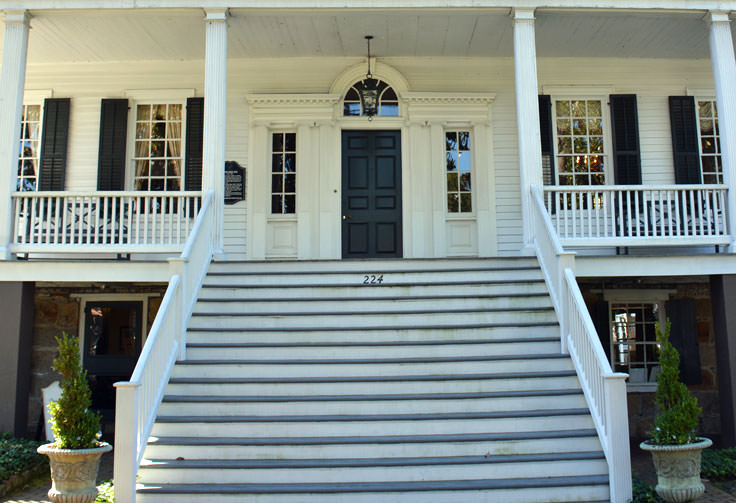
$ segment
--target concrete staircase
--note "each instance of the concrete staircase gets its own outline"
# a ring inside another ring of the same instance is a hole
[[[560,353],[557,321],[537,261],[527,258],[496,259],[326,262],[214,263],[208,274],[188,330],[187,359],[176,364],[139,472],[138,501],[147,502],[444,502],[600,502],[608,500],[608,468],[570,358]]]

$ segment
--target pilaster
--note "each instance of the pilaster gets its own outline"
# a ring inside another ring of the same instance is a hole
[[[514,64],[519,156],[523,237],[523,251],[530,253],[534,238],[531,219],[531,195],[530,190],[532,185],[542,186],[542,161],[538,101],[538,83],[536,58],[534,9],[523,9],[513,10],[514,42]]]
[[[732,254],[736,251],[736,96],[733,91],[736,87],[736,64],[728,12],[712,11],[706,15],[706,21],[709,26],[709,42],[716,94],[721,145],[721,154],[724,184],[728,185],[728,215],[727,228],[732,240],[729,250]]]
[[[26,10],[4,12],[5,29],[0,72],[0,151],[0,211],[0,260],[6,260],[10,258],[9,246],[11,242],[12,224],[12,205],[11,194],[16,190],[17,170],[20,144],[19,133],[22,111],[27,56],[29,25],[29,16]]]
[[[205,9],[206,35],[205,63],[204,116],[203,145],[203,176],[202,185],[204,194],[210,189],[214,189],[215,226],[212,230],[212,243],[216,253],[221,254],[224,247],[224,174],[226,134],[227,84],[227,9],[222,8],[216,9]]]

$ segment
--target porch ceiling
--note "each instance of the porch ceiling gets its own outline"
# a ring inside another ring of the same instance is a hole
[[[329,10],[313,12],[233,9],[229,24],[229,54],[231,58],[336,56],[353,57],[365,55],[364,34],[374,34],[373,53],[378,56],[509,57],[513,50],[513,34],[508,9],[422,10]],[[204,58],[204,32],[203,11],[196,9],[140,9],[136,10],[34,11],[28,57],[31,63],[141,60],[195,60]],[[694,11],[690,13],[537,10],[537,44],[539,57],[593,57],[708,58],[708,36],[702,13]]]

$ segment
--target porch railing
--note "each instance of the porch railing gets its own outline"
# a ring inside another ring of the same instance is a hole
[[[13,240],[10,250],[15,253],[40,252],[109,252],[116,253],[181,251],[189,235],[200,206],[201,192],[159,192],[137,191],[133,192],[17,192],[12,195],[14,221]]]
[[[167,289],[130,381],[116,383],[116,417],[114,473],[116,501],[133,503],[135,499],[136,475],[164,393],[176,360],[185,358],[186,327],[213,254],[211,231],[214,227],[215,212],[212,202],[215,193],[211,190],[207,195],[181,255],[169,260],[172,275]]]
[[[625,381],[627,374],[613,372],[603,349],[575,278],[575,253],[565,252],[543,200],[542,191],[534,185],[532,191],[533,208],[532,219],[537,254],[560,322],[562,351],[569,353],[584,392],[609,468],[610,502],[615,503],[624,503],[632,497],[631,475]]]
[[[660,186],[621,185],[615,186],[544,187],[544,206],[563,245],[576,246],[646,246],[669,245],[711,245],[730,244],[730,239],[726,225],[727,185],[664,185]]]

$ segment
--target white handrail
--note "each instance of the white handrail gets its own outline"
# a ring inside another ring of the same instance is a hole
[[[660,246],[683,245],[713,245],[730,244],[727,225],[727,209],[728,189],[726,185],[645,185],[579,186],[549,186],[544,188],[544,203],[551,222],[563,245],[584,246]]]
[[[562,351],[569,353],[579,379],[609,467],[610,502],[615,503],[624,503],[632,498],[632,491],[625,381],[627,374],[613,372],[607,359],[575,278],[575,254],[564,251],[543,200],[541,190],[536,186],[532,186],[532,220],[537,255],[559,319]]]
[[[144,453],[167,384],[177,358],[183,358],[185,354],[186,338],[186,325],[213,254],[211,234],[214,216],[213,205],[214,191],[210,190],[180,256],[169,260],[172,275],[167,289],[130,381],[116,383],[115,445],[120,447],[115,450],[114,470],[116,502],[135,503],[136,474]]]

